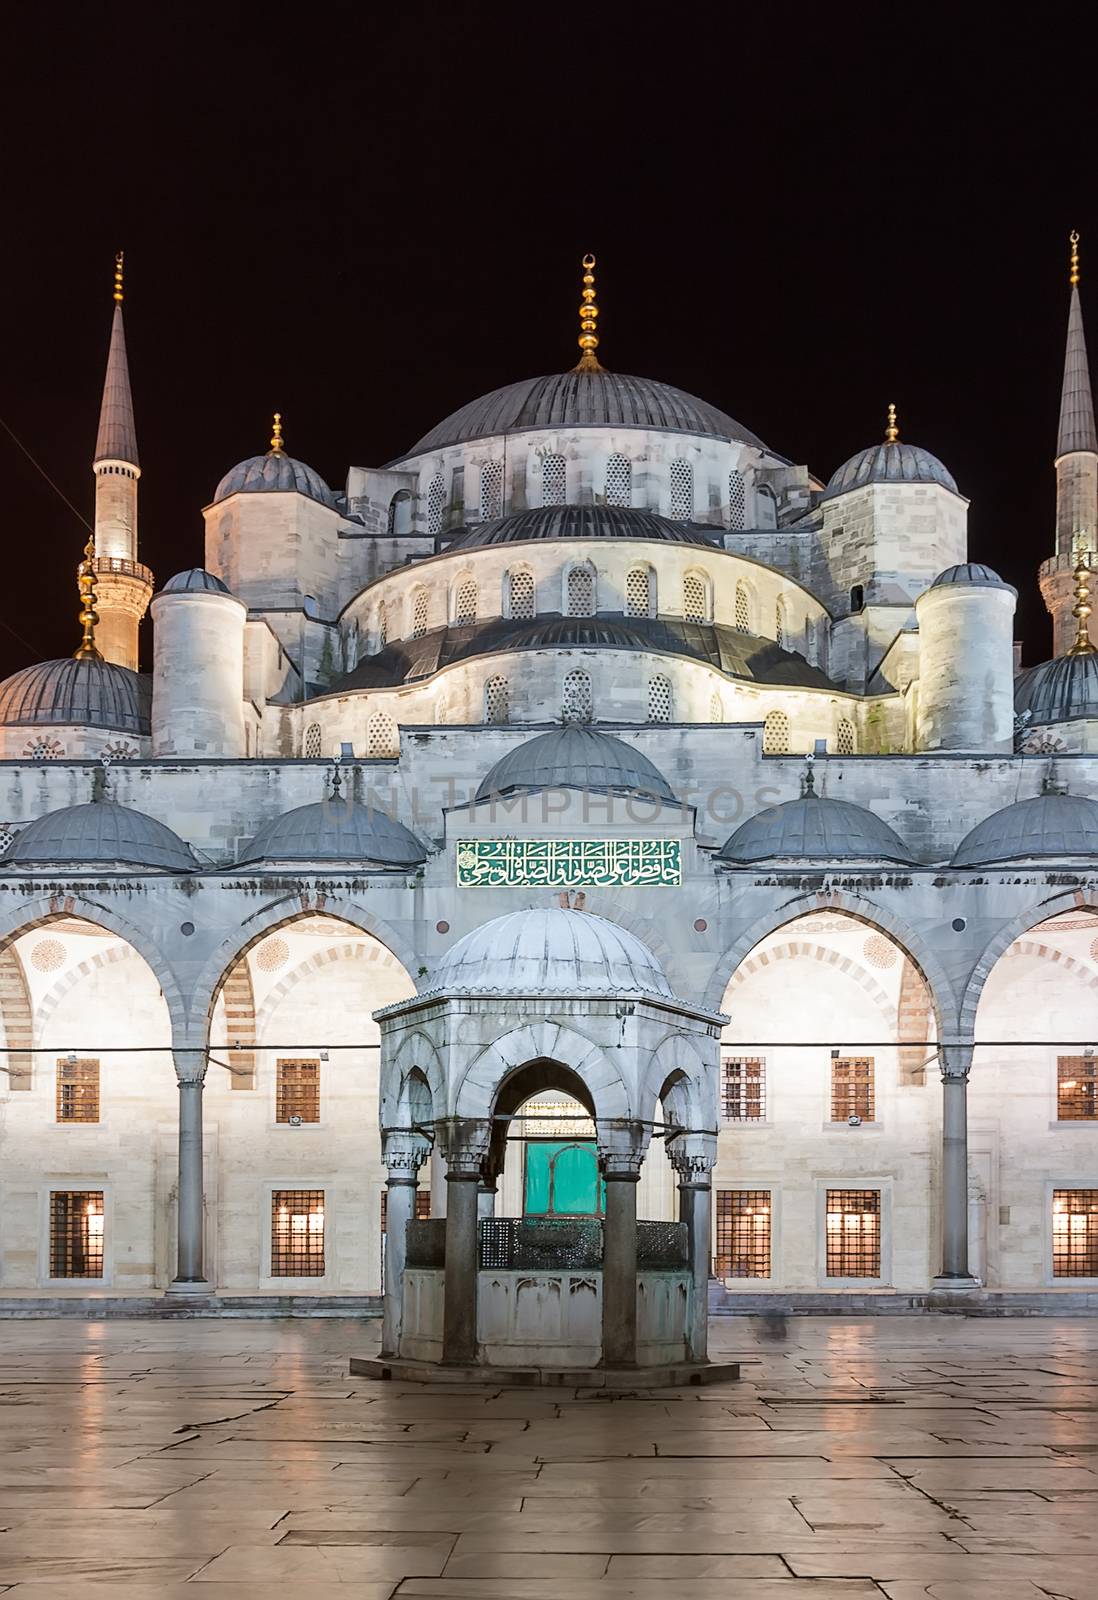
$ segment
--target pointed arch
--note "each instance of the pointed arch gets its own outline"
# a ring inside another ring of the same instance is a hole
[[[628,1090],[617,1066],[590,1039],[558,1022],[545,1019],[511,1030],[484,1048],[470,1064],[455,1091],[454,1116],[481,1119],[491,1115],[499,1090],[509,1075],[529,1062],[540,1060],[558,1063],[574,1072],[590,1093],[597,1118],[627,1117],[633,1111]]]
[[[33,1013],[26,976],[18,953],[13,943],[0,950],[0,1023],[7,1053],[3,1063],[7,1070],[7,1085],[10,1092],[28,1090],[32,1087],[33,1057],[30,1052],[33,1041]]]
[[[246,953],[231,969],[222,988],[227,1039],[232,1043],[238,1043],[245,1048],[233,1051],[229,1057],[231,1066],[230,1085],[233,1090],[250,1090],[256,1087],[256,1050],[257,1024],[253,985],[249,958]]]
[[[981,994],[991,972],[1002,955],[1022,936],[1040,924],[1067,911],[1085,910],[1092,913],[1098,912],[1098,902],[1093,893],[1075,889],[1055,894],[1005,923],[984,948],[964,985],[959,1012],[960,1036],[965,1039],[974,1039],[977,1013]]]

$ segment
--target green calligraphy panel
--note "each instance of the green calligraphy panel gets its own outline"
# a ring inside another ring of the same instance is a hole
[[[676,887],[682,884],[681,841],[676,839],[489,839],[459,840],[456,853],[458,887],[518,887],[567,888]]]

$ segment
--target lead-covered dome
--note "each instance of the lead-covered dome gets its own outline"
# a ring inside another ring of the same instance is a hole
[[[914,864],[915,858],[892,828],[868,809],[849,802],[809,794],[772,806],[748,819],[735,830],[717,855],[719,861],[740,864],[787,860],[870,860]]]
[[[150,733],[151,680],[129,669],[97,658],[84,657],[39,662],[12,675],[0,685],[0,725],[37,727],[63,725],[100,728],[135,734]]]
[[[548,540],[593,539],[623,539],[701,545],[711,548],[718,544],[723,530],[715,529],[711,533],[639,508],[585,505],[571,505],[533,509],[479,523],[459,533],[447,547],[447,551],[493,545]]]
[[[166,825],[140,811],[111,801],[95,801],[51,811],[18,832],[4,858],[4,865],[36,866],[95,867],[112,864],[169,872],[192,872],[199,864],[189,846]]]
[[[523,790],[573,789],[599,793],[641,793],[674,802],[676,798],[664,776],[644,754],[617,737],[584,725],[571,724],[537,736],[513,748],[496,763],[479,786],[476,797],[478,801]]]
[[[956,494],[960,493],[956,482],[944,464],[928,450],[898,441],[885,441],[860,451],[844,463],[831,477],[822,496],[824,500],[871,484],[890,483],[936,484]]]
[[[1029,721],[1036,725],[1069,721],[1081,718],[1098,718],[1098,652],[1075,655],[1065,655],[1024,670],[1015,680],[1015,711],[1019,714],[1029,713]]]
[[[334,493],[314,469],[281,451],[271,451],[264,455],[258,455],[240,462],[224,475],[214,493],[213,502],[217,503],[236,493],[277,492],[296,492],[334,509],[336,504]]]
[[[220,578],[203,568],[192,568],[178,573],[166,582],[161,591],[162,594],[195,593],[214,593],[227,595],[232,593]]]
[[[967,562],[954,565],[946,569],[936,577],[930,587],[936,589],[957,586],[963,587],[994,588],[1004,589],[1016,595],[1017,591],[1003,580],[995,570],[983,563]]]
[[[402,459],[488,437],[545,429],[629,427],[708,436],[766,448],[758,437],[721,410],[688,393],[658,381],[599,370],[577,370],[530,379],[502,387],[464,405],[433,428]]]
[[[262,825],[238,858],[238,864],[334,861],[404,867],[421,864],[427,851],[404,825],[377,807],[339,796],[293,809]]]
[[[1072,857],[1098,855],[1098,803],[1084,797],[1051,791],[1010,805],[992,814],[972,829],[956,850],[952,863],[956,867],[990,866],[1020,859]]]
[[[579,994],[592,996],[637,993],[668,999],[675,996],[655,955],[632,933],[598,916],[562,908],[526,909],[497,917],[458,940],[442,957],[426,992],[497,995]]]

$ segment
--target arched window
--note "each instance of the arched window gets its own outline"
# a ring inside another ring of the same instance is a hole
[[[673,698],[671,681],[664,675],[658,674],[649,679],[647,705],[647,720],[651,723],[664,723],[672,721]]]
[[[593,714],[593,697],[591,680],[589,674],[580,668],[568,673],[564,679],[562,705],[564,722],[582,723],[591,722]]]
[[[723,723],[724,719],[723,705],[721,695],[715,691],[711,696],[710,700],[709,715],[711,723]]]
[[[751,632],[751,610],[749,590],[742,580],[737,582],[735,594],[735,626],[737,631],[747,634]]]
[[[734,468],[729,475],[728,487],[729,503],[729,528],[735,530],[743,530],[746,525],[746,495],[743,475]]]
[[[627,458],[619,454],[609,456],[607,464],[605,486],[605,503],[611,506],[630,506],[632,502],[632,479],[631,464]]]
[[[784,601],[780,598],[776,601],[775,614],[775,640],[780,647],[785,648],[786,642],[786,622]]]
[[[306,729],[304,738],[303,753],[305,759],[316,759],[320,757],[322,740],[320,724],[312,723]]]
[[[690,571],[683,578],[683,614],[686,621],[703,622],[709,620],[709,587],[705,574],[697,571]]]
[[[386,603],[382,602],[378,605],[376,628],[379,648],[385,647],[388,640],[388,612]]]
[[[865,602],[865,594],[864,585],[860,584],[854,584],[850,590],[850,609],[853,614],[859,612],[864,608]]]
[[[790,744],[790,727],[788,715],[782,710],[773,710],[767,714],[764,722],[763,743],[763,754],[789,754]]]
[[[843,717],[838,720],[836,735],[836,749],[838,755],[853,755],[856,751],[856,738],[854,726],[849,719]]]
[[[588,563],[580,563],[570,568],[567,575],[565,614],[572,617],[582,617],[595,615],[596,609],[596,576],[594,568]]]
[[[756,515],[757,525],[761,528],[774,528],[777,524],[777,505],[773,490],[767,485],[760,485],[756,492]]]
[[[544,506],[555,506],[567,504],[567,470],[565,458],[557,453],[543,458],[542,465],[542,502]]]
[[[398,736],[396,726],[392,718],[385,713],[379,711],[371,714],[367,723],[367,759],[388,759],[395,758],[399,752]]]
[[[415,592],[413,599],[411,637],[418,638],[424,635],[428,630],[428,605],[429,601],[428,592],[425,587],[420,587]]]
[[[458,580],[454,596],[454,622],[458,625],[476,623],[478,610],[478,596],[476,579],[470,574],[463,574]]]
[[[636,567],[629,570],[626,577],[625,592],[625,615],[632,617],[649,617],[652,613],[652,586],[650,569],[646,567]]]
[[[442,522],[445,497],[445,479],[439,474],[432,478],[428,487],[427,502],[427,530],[429,535],[435,536],[442,532]]]
[[[409,490],[403,488],[394,494],[388,507],[387,532],[390,537],[402,537],[412,533],[413,496]]]
[[[532,572],[529,568],[522,567],[509,570],[507,577],[507,591],[509,616],[515,620],[532,620],[535,616],[535,580]]]
[[[482,518],[499,518],[502,514],[503,468],[502,461],[494,460],[483,464],[481,471],[481,498],[480,509]]]
[[[494,675],[485,681],[485,722],[496,724],[505,724],[509,722],[509,686],[507,678],[501,675]]]
[[[672,462],[670,470],[670,516],[672,520],[689,521],[694,515],[694,488],[693,467],[689,461],[679,458]]]

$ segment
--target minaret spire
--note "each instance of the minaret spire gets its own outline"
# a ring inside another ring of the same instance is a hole
[[[1069,274],[1070,296],[1068,329],[1057,446],[1057,457],[1078,451],[1098,452],[1098,434],[1096,430],[1093,397],[1079,291],[1079,234],[1073,230],[1070,236],[1071,253]]]
[[[116,254],[113,295],[114,307],[111,335],[94,460],[97,465],[102,460],[120,461],[135,467],[139,466],[122,308],[124,296],[123,283],[123,251]]]

